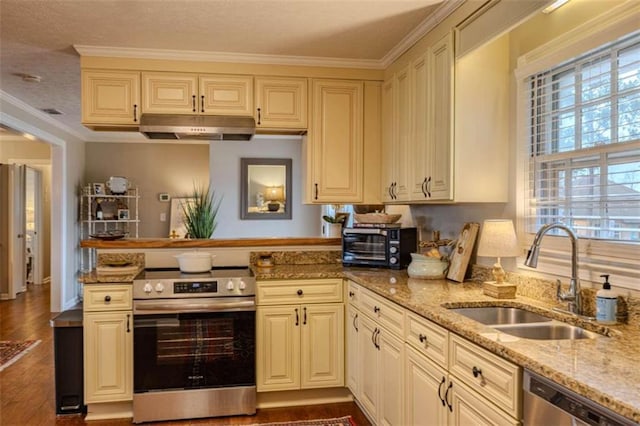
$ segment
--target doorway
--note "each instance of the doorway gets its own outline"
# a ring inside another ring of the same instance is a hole
[[[14,299],[16,295],[28,290],[30,284],[39,285],[50,281],[51,252],[50,247],[50,213],[51,151],[48,144],[27,139],[18,135],[7,135],[6,130],[0,139],[0,163],[2,163],[2,177],[1,181],[3,197],[0,225],[0,275],[2,279],[0,283],[0,299]]]

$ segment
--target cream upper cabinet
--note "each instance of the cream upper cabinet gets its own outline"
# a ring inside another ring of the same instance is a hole
[[[344,307],[342,301],[342,280],[338,279],[258,281],[256,350],[257,362],[257,388],[259,392],[334,387],[344,386]]]
[[[304,78],[278,77],[255,77],[255,120],[258,128],[281,129],[307,129],[308,103],[308,80]]]
[[[197,74],[177,73],[153,72],[142,72],[142,98],[143,102],[142,107],[143,112],[147,113],[186,114],[195,114],[199,112],[198,85],[198,78]]]
[[[84,314],[83,318],[84,356],[84,398],[86,404],[126,401],[132,400],[133,394],[133,325],[131,285],[104,284],[106,285],[88,285],[84,287]]]
[[[199,80],[200,110],[201,114],[226,115],[253,116],[254,111],[253,100],[253,76],[231,75],[215,75],[200,75]]]
[[[383,129],[383,147],[384,152],[383,161],[383,198],[390,202],[406,201],[410,199],[410,184],[412,149],[412,86],[411,71],[409,67],[405,67],[394,74],[390,82],[391,88],[387,82],[383,89],[383,115],[385,122]]]
[[[332,80],[312,80],[310,107],[312,114],[306,144],[307,177],[307,201],[314,203],[355,203],[363,201],[363,145],[363,120],[364,90],[363,83],[358,81]]]
[[[452,35],[447,35],[429,48],[429,66],[431,70],[429,87],[432,94],[431,113],[431,140],[428,144],[429,170],[426,188],[429,200],[453,200],[452,166],[453,160],[453,79],[454,73],[453,44]]]
[[[113,126],[137,126],[140,118],[140,72],[134,71],[116,71],[82,70],[81,74],[82,86],[82,123],[88,127]]]
[[[430,131],[433,125],[431,89],[430,82],[431,71],[429,62],[431,57],[429,53],[425,53],[411,63],[411,68],[413,84],[412,99],[414,121],[413,130],[413,154],[411,158],[412,171],[411,184],[411,200],[417,200],[428,199],[429,174],[431,170],[432,155],[430,147],[434,140]]]
[[[253,116],[253,80],[252,76],[155,72],[142,72],[143,87],[142,91],[143,113],[187,114],[232,115]]]

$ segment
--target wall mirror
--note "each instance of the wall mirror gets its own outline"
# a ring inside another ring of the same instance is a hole
[[[254,219],[260,220],[279,219],[291,219],[292,193],[291,177],[292,171],[292,159],[258,158],[241,158],[241,219],[247,220]]]

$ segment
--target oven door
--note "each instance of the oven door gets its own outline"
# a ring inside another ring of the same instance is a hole
[[[157,391],[233,387],[238,386],[255,386],[255,298],[230,298],[179,299],[134,301],[134,393],[140,393]]]
[[[389,265],[388,250],[388,238],[386,230],[373,228],[349,228],[343,230],[343,236],[342,240],[343,248],[343,264],[347,266],[352,265],[381,266],[385,267]]]

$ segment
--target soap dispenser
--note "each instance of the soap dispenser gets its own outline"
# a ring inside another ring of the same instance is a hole
[[[614,291],[611,290],[611,286],[608,280],[609,276],[607,273],[599,276],[604,278],[603,288],[596,293],[596,320],[601,323],[606,324],[612,324],[616,323],[617,301],[617,296]]]

